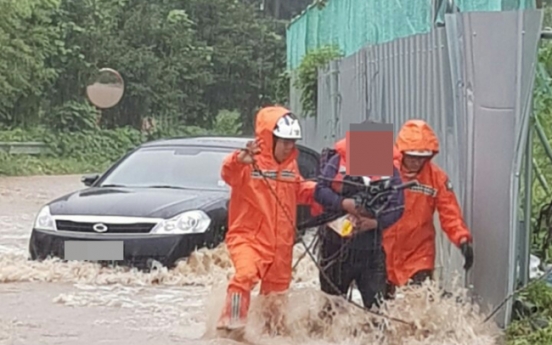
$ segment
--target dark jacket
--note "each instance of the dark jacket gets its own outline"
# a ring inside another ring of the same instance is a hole
[[[358,234],[354,237],[350,246],[357,249],[372,249],[381,247],[381,232],[390,227],[402,217],[404,206],[404,191],[399,191],[392,196],[387,209],[381,214],[378,220],[378,229],[371,230]],[[331,182],[336,176],[339,170],[340,157],[337,153],[327,163],[321,173],[322,178],[320,178],[316,186],[314,196],[315,200],[320,204],[328,211],[341,210],[341,203],[344,198],[331,188]],[[347,241],[328,227],[324,233],[325,236],[333,241]],[[394,167],[392,180],[391,184],[398,185],[402,183],[399,171]]]

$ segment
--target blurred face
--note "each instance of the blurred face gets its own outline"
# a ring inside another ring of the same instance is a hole
[[[416,174],[417,173],[421,170],[424,165],[431,157],[425,157],[406,155],[406,153],[403,157],[403,162],[402,162],[404,170],[408,173],[412,174]]]
[[[292,153],[295,148],[296,143],[296,139],[287,139],[275,138],[274,155],[276,161],[280,163],[286,160]]]

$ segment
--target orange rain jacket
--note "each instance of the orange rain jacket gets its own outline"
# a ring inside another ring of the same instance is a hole
[[[320,210],[321,206],[314,203],[313,194],[316,183],[312,181],[304,181],[299,171],[297,162],[298,150],[296,149],[286,161],[278,165],[273,155],[273,131],[278,119],[290,111],[282,107],[267,107],[260,110],[256,118],[256,137],[260,142],[260,154],[255,157],[258,167],[267,178],[266,180],[252,165],[239,163],[237,159],[238,151],[231,154],[224,160],[221,176],[232,189],[229,207],[229,227],[225,241],[235,268],[235,274],[228,286],[228,293],[249,293],[257,282],[261,280],[261,293],[280,292],[287,290],[292,279],[292,252],[295,241],[297,204],[310,204],[313,210]],[[271,189],[266,185],[270,183]]]
[[[439,215],[441,227],[451,241],[458,247],[462,239],[472,240],[469,230],[463,220],[462,213],[447,174],[434,163],[430,161],[424,165],[420,171],[413,179],[417,179],[420,185],[405,190],[405,205],[403,217],[385,232],[383,242],[386,253],[386,263],[389,281],[393,284],[399,286],[406,284],[413,275],[422,270],[434,270],[435,254],[435,231],[433,214],[437,208]],[[409,120],[403,126],[398,135],[394,160],[395,166],[400,169],[403,181],[408,180],[402,169],[402,152],[413,150],[429,150],[434,152],[434,157],[439,151],[439,144],[437,136],[428,124],[421,120]]]

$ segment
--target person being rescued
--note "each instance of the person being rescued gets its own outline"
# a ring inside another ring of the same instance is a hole
[[[356,207],[354,199],[345,197],[340,193],[345,186],[341,183],[346,173],[346,139],[342,139],[335,144],[335,155],[329,159],[322,168],[321,175],[315,190],[315,200],[324,207],[325,211],[335,211],[344,210],[353,226],[353,234],[343,237],[337,232],[341,226],[342,221],[338,220],[330,223],[323,227],[319,233],[321,241],[320,258],[321,265],[324,269],[319,276],[321,291],[331,295],[345,295],[354,281],[362,297],[363,303],[366,308],[370,308],[374,305],[378,306],[386,291],[386,279],[385,256],[382,244],[382,232],[397,221],[402,216],[403,208],[403,191],[399,190],[391,196],[389,204],[377,220],[363,216],[361,210]],[[394,174],[391,178],[391,185],[401,185],[399,171],[394,167]]]
[[[285,108],[271,105],[260,110],[256,116],[255,133],[255,141],[247,143],[247,149],[235,151],[224,159],[221,174],[222,178],[231,188],[228,227],[225,241],[235,272],[228,285],[225,304],[217,324],[217,330],[228,331],[243,330],[246,324],[252,289],[261,281],[260,294],[265,295],[272,293],[282,293],[288,290],[292,277],[292,255],[296,232],[295,222],[298,204],[311,205],[312,212],[320,212],[321,207],[314,202],[315,181],[304,181],[298,170],[296,141],[301,139],[301,129],[298,119]]]
[[[394,163],[400,170],[401,177],[404,182],[414,179],[418,181],[418,185],[405,190],[405,205],[404,214],[401,219],[385,232],[383,236],[383,243],[385,250],[388,281],[387,298],[392,298],[397,286],[402,286],[408,283],[418,285],[428,278],[433,279],[435,256],[435,239],[434,214],[436,209],[439,215],[441,227],[451,242],[458,246],[465,259],[464,269],[469,270],[473,263],[472,237],[463,219],[460,207],[447,174],[431,161],[439,151],[439,144],[437,136],[429,125],[421,120],[409,120],[403,126],[397,135]]]

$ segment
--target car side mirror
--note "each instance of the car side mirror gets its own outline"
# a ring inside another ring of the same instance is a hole
[[[99,176],[99,174],[92,174],[90,175],[86,175],[81,178],[81,182],[87,187],[92,185],[98,180]]]

